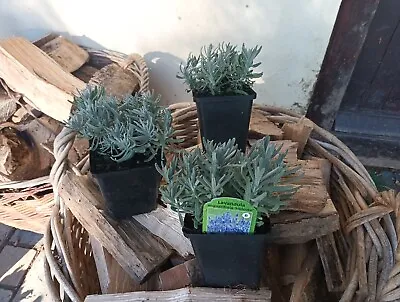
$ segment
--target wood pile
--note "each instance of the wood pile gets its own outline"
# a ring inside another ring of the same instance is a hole
[[[100,297],[100,301],[107,301],[117,298],[132,301],[155,297],[165,300],[181,297],[178,301],[205,300],[218,297],[222,300],[241,301],[245,298],[253,297],[255,301],[269,301],[272,293],[264,288],[272,288],[273,300],[303,301],[304,295],[315,293],[311,288],[319,281],[318,274],[321,270],[319,256],[325,270],[332,278],[328,283],[329,291],[341,287],[343,278],[343,266],[328,261],[340,253],[331,247],[333,232],[339,229],[339,217],[327,191],[331,166],[327,160],[314,158],[303,151],[313,127],[306,119],[279,127],[255,106],[250,125],[249,144],[266,135],[270,136],[275,144],[287,152],[285,160],[289,165],[300,165],[303,176],[297,183],[300,188],[281,213],[271,217],[272,227],[267,241],[272,245],[266,257],[266,272],[272,272],[264,277],[261,291],[254,291],[186,288],[202,284],[202,278],[189,240],[183,236],[177,215],[167,208],[160,207],[155,211],[120,222],[114,221],[103,212],[103,197],[89,176],[79,177],[72,173],[67,173],[60,186],[60,195],[73,215],[91,235],[90,240],[101,288],[103,295],[131,291],[136,292],[126,296]],[[49,35],[33,43],[18,37],[0,41],[0,183],[1,204],[14,204],[18,200],[40,202],[38,208],[53,198],[47,175],[54,161],[51,153],[55,137],[61,130],[73,107],[74,96],[88,84],[104,86],[107,92],[118,98],[137,92],[139,88],[138,79],[118,64],[93,65],[89,53],[83,48],[58,35]],[[87,154],[87,141],[76,139],[69,156],[72,163],[79,163]],[[80,266],[75,260],[73,256],[71,260],[73,266]],[[81,285],[76,281],[77,291]]]
[[[88,51],[63,37],[55,34],[50,34],[37,41],[32,43],[21,37],[16,37],[0,40],[0,183],[2,187],[0,191],[1,201],[11,205],[13,201],[46,200],[53,199],[51,190],[37,191],[43,184],[43,177],[47,176],[54,161],[52,153],[54,139],[63,127],[63,123],[68,119],[72,108],[75,95],[89,83],[93,85],[104,85],[107,91],[119,97],[139,91],[139,84],[137,78],[131,73],[115,64],[111,64],[105,67],[92,64]],[[71,163],[78,163],[87,155],[88,149],[87,140],[77,139],[69,155]],[[23,194],[18,193],[24,188]]]
[[[202,275],[196,260],[189,240],[183,236],[177,215],[168,208],[159,206],[154,212],[135,216],[131,219],[118,222],[109,217],[104,210],[104,202],[99,190],[90,176],[78,176],[72,172],[67,172],[58,188],[60,196],[71,213],[89,233],[102,295],[87,298],[88,301],[110,301],[114,299],[133,301],[138,297],[165,300],[175,294],[182,294],[182,301],[192,301],[197,287],[202,285]],[[282,151],[287,152],[285,160],[291,166],[300,166],[300,172],[303,176],[295,183],[301,187],[294,196],[286,205],[284,211],[271,217],[272,226],[267,240],[270,245],[265,261],[265,268],[260,291],[247,292],[266,301],[270,300],[268,288],[272,291],[272,301],[313,301],[317,287],[322,284],[321,288],[326,289],[323,273],[325,266],[324,259],[330,259],[333,251],[329,249],[329,237],[339,229],[339,216],[328,194],[331,165],[328,161],[303,152],[311,131],[307,120],[302,120],[297,124],[282,125],[282,130],[259,110],[254,109],[248,145],[254,144],[260,136],[271,135],[272,143],[282,147]],[[226,298],[235,301],[237,291],[229,294]],[[204,289],[214,293],[218,294],[218,289]],[[78,261],[72,260],[71,265],[79,265]],[[206,300],[207,295],[198,297]],[[133,292],[129,294],[111,294]]]

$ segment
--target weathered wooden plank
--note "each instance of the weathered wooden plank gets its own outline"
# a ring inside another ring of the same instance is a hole
[[[110,64],[97,71],[89,81],[89,85],[99,85],[105,88],[107,94],[112,95],[120,99],[128,95],[130,95],[138,91],[140,87],[139,85],[139,81],[133,73],[127,69],[125,69],[116,64]]]
[[[306,213],[282,211],[278,214],[271,216],[271,230],[267,239],[268,242],[278,244],[298,244],[306,242],[331,233],[339,229],[340,226],[339,221],[339,216],[330,198],[328,199],[324,209],[317,213]]]
[[[89,60],[89,54],[82,48],[61,36],[57,36],[40,46],[40,48],[47,54],[56,62],[67,72],[72,73],[78,69]]]
[[[293,286],[292,291],[290,298],[290,302],[304,302],[303,295],[307,292],[306,289],[310,284],[313,275],[318,266],[319,257],[318,256],[318,252],[315,244],[308,250],[308,254],[303,263],[300,270],[298,275],[297,275]]]
[[[127,301],[131,302],[154,301],[172,301],[177,302],[208,301],[261,301],[266,302],[271,301],[271,292],[266,289],[261,289],[257,291],[253,290],[243,289],[206,288],[197,287],[193,288],[184,288],[176,290],[153,292],[138,292],[122,294],[106,295],[96,295],[88,296],[85,300],[85,302],[90,302]]]
[[[154,236],[145,228],[136,221],[132,219],[126,219],[114,224],[113,225],[120,236],[136,254],[140,261],[148,266],[151,274],[153,272],[157,269],[170,257],[173,251],[167,243],[160,238]]]
[[[280,212],[276,215],[272,215],[271,218],[271,222],[276,223],[288,223],[302,221],[300,220],[311,218],[323,218],[328,217],[334,215],[338,215],[337,211],[331,199],[328,199],[324,209],[317,213],[308,213],[300,212],[282,211]]]
[[[60,186],[59,191],[61,197],[67,206],[82,225],[116,260],[127,273],[135,280],[140,283],[144,282],[157,268],[165,262],[172,253],[172,249],[164,242],[160,239],[155,238],[149,231],[145,229],[137,222],[133,220],[126,220],[120,224],[103,215],[103,198],[95,185],[86,176],[82,177],[78,177],[73,173],[68,171],[64,177]]]
[[[339,229],[339,219],[338,215],[330,215],[332,216],[324,217],[307,218],[299,221],[291,222],[280,224],[274,224],[271,226],[271,230],[267,238],[267,242],[271,243],[280,244],[297,244],[304,243],[310,240],[312,240],[331,233]]]
[[[327,287],[329,292],[340,291],[345,289],[346,280],[345,279],[344,269],[340,258],[333,234],[329,234],[321,237],[316,240],[320,257],[323,265]]]
[[[253,108],[251,113],[251,117],[249,127],[249,137],[256,137],[261,138],[265,136],[269,136],[275,140],[281,140],[283,137],[283,132],[277,125],[272,122],[267,118],[266,114],[259,110]]]
[[[23,94],[35,107],[51,117],[59,121],[64,121],[68,119],[74,98],[73,97],[77,90],[81,90],[87,85],[69,73],[65,72],[57,63],[41,50],[25,39],[16,37],[0,41],[0,76],[13,91]]]
[[[108,253],[106,249],[102,247],[99,241],[93,237],[91,237],[91,243],[93,254],[95,261],[102,294],[109,294],[131,292],[135,291],[156,290],[159,288],[157,280],[153,275],[149,280],[142,284],[136,282],[127,274],[113,257]]]
[[[299,171],[303,176],[293,182],[296,184],[301,185],[317,185],[319,184],[325,186],[326,179],[329,169],[330,163],[328,160],[320,158],[315,158],[311,159],[303,160],[298,160],[294,163],[288,166],[297,166],[301,169]],[[327,169],[328,171],[323,171]]]
[[[399,43],[396,37],[396,30],[398,30],[398,24],[400,17],[400,3],[397,1],[380,1],[380,3],[366,37],[364,46],[358,58],[358,62],[352,74],[352,77],[343,99],[341,109],[345,109],[357,110],[353,113],[363,113],[367,108],[373,109],[376,117],[379,118],[379,122],[382,126],[382,118],[378,115],[380,110],[395,111],[399,111],[399,104],[398,99],[395,95],[398,88],[398,69],[393,67],[397,66],[396,60],[398,51],[396,49]],[[395,59],[385,68],[387,58],[392,56]],[[380,78],[380,87],[373,87],[374,81]],[[386,103],[392,103],[394,106],[390,108],[385,108]],[[382,78],[379,77],[379,72],[383,69],[385,71]],[[367,122],[365,126],[372,128]],[[371,103],[376,105],[371,108]]]
[[[326,129],[331,129],[349,83],[360,53],[362,49],[369,29],[380,1],[381,0],[366,0],[362,1],[342,1],[330,40],[326,54],[311,98],[311,102],[306,115],[317,124]]]
[[[182,230],[177,213],[172,211],[170,208],[158,207],[157,209],[149,213],[137,215],[132,218],[140,223],[144,227],[149,230],[153,234],[161,238],[166,242],[174,249],[183,257],[186,258],[189,256],[194,254],[192,246],[190,240],[183,235]]]
[[[305,260],[310,249],[310,245],[312,241],[300,244],[284,245],[279,245],[279,253],[281,261],[280,262],[281,273],[282,285],[286,287],[293,284],[296,280],[296,276],[301,272],[301,268]]]
[[[108,264],[107,253],[108,253],[101,245],[98,240],[91,236],[90,241],[93,255],[95,262],[101,290],[102,294],[105,294],[110,293],[109,291],[111,280]]]
[[[270,289],[272,293],[271,300],[275,302],[286,302],[285,296],[282,290],[281,266],[280,264],[281,260],[281,255],[278,246],[274,245],[268,245],[266,249],[266,253],[264,255],[264,259],[261,274],[261,287],[266,287]]]

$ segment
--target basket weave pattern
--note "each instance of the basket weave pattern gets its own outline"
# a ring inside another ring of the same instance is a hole
[[[345,267],[349,268],[346,274],[346,286],[340,301],[397,301],[400,297],[400,254],[398,250],[400,226],[400,196],[391,191],[379,193],[368,172],[348,147],[330,133],[314,124],[312,135],[304,149],[307,154],[329,160],[333,166],[330,181],[331,197],[339,213],[341,226],[347,248],[345,252]],[[68,167],[79,175],[87,172],[89,167],[88,159],[75,168],[68,161],[67,156],[75,137],[75,133],[65,127],[56,139],[54,152],[56,161],[51,172],[51,179],[54,189],[56,206],[55,206],[45,234],[46,267],[46,280],[52,294],[53,301],[60,301],[67,296],[73,301],[83,301],[86,295],[100,292],[89,236],[60,199],[57,192],[57,185]],[[198,129],[196,107],[194,103],[178,103],[170,106],[173,117],[173,126],[177,133],[177,137],[183,139],[180,147],[187,148],[197,144]],[[257,109],[267,114],[269,119],[279,125],[298,122],[302,117],[290,111],[270,106],[256,105]],[[148,90],[148,75],[146,66],[140,56],[134,55],[128,57],[133,70],[140,80],[142,91]],[[126,61],[120,58],[119,64]]]

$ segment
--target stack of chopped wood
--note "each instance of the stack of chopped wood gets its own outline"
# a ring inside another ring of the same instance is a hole
[[[21,200],[43,198],[48,198],[52,193],[47,190],[38,197],[38,186],[43,185],[54,161],[52,153],[54,139],[61,130],[71,111],[75,95],[89,83],[93,85],[102,85],[111,94],[120,97],[137,92],[139,88],[139,81],[132,73],[116,64],[92,62],[88,51],[59,35],[52,34],[32,43],[21,37],[16,37],[0,40],[0,181],[1,185],[0,194],[2,201],[6,199],[12,203],[13,198]],[[77,139],[69,155],[70,160],[74,163],[81,161],[86,155],[88,150],[87,141]],[[21,187],[29,188],[22,194],[16,194]]]
[[[182,234],[178,216],[169,208],[159,207],[155,211],[118,222],[109,217],[104,210],[104,200],[90,176],[78,176],[68,171],[60,183],[59,193],[66,206],[89,234],[97,271],[90,272],[98,275],[102,294],[134,292],[126,295],[97,296],[86,299],[110,301],[119,298],[135,301],[137,297],[156,297],[166,300],[172,293],[203,284],[202,275],[193,253],[190,241]],[[317,288],[321,287],[321,291],[326,290],[323,278],[320,259],[327,259],[328,251],[323,247],[330,242],[326,239],[339,229],[339,215],[328,193],[331,168],[331,164],[328,160],[314,157],[303,150],[313,129],[313,125],[305,118],[296,123],[286,123],[279,125],[271,121],[269,116],[254,106],[250,125],[249,144],[253,144],[261,137],[268,135],[272,138],[272,143],[282,147],[282,151],[287,152],[285,162],[292,166],[301,166],[300,173],[304,175],[295,182],[301,187],[280,213],[271,217],[271,229],[267,237],[269,248],[265,258],[261,284],[262,290],[257,292],[246,292],[269,301],[264,288],[272,289],[274,301],[312,301]],[[79,257],[72,261],[72,266],[80,268]],[[66,227],[65,233],[72,232]],[[233,296],[223,297],[230,300]]]

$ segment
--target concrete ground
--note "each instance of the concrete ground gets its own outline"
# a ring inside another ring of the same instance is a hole
[[[15,229],[0,223],[0,302],[22,301],[31,302],[50,301],[44,279],[44,255],[42,239],[43,235]]]

